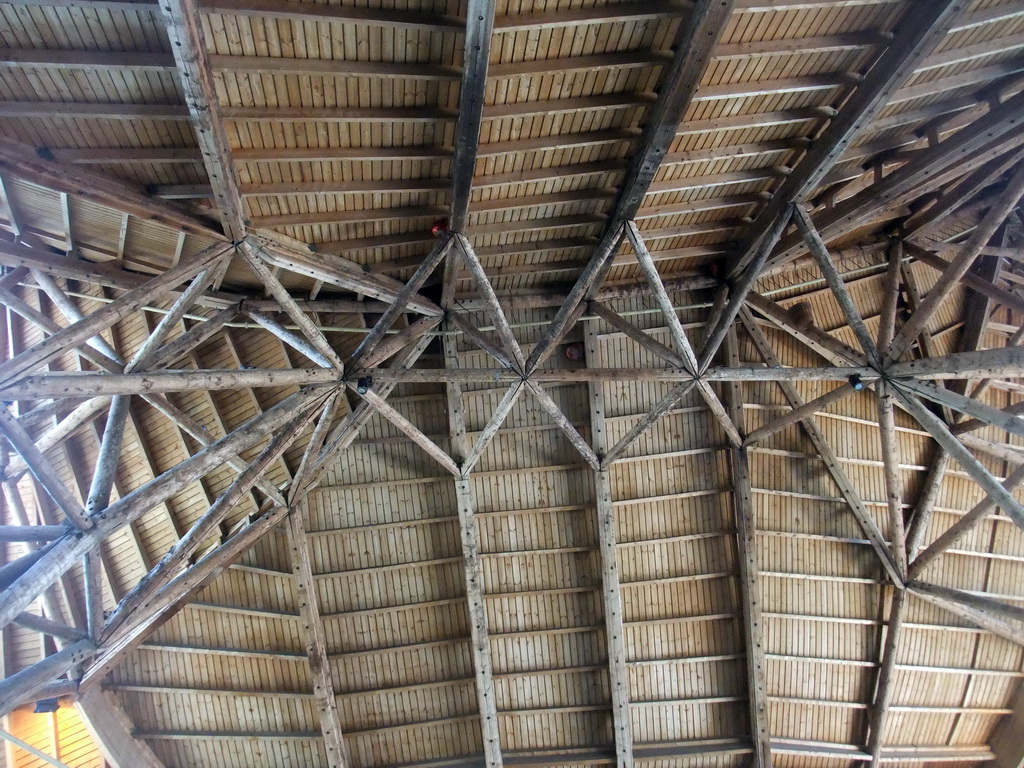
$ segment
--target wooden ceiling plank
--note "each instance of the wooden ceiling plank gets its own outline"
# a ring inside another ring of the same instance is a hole
[[[963,276],[967,273],[982,250],[988,243],[1024,194],[1024,167],[1016,171],[997,201],[990,209],[957,256],[943,272],[920,305],[900,330],[886,354],[886,361],[897,360],[907,349],[916,335],[924,328]]]
[[[160,3],[181,81],[182,90],[190,113],[197,145],[201,151],[208,178],[213,189],[215,206],[225,233],[232,242],[239,242],[245,238],[247,227],[244,205],[239,194],[237,181],[231,158],[230,146],[220,113],[220,101],[217,95],[203,35],[199,8],[195,0],[168,0]]]
[[[849,326],[851,327],[870,363],[877,366],[880,360],[878,350],[875,345],[875,340],[868,331],[860,312],[852,298],[833,260],[807,212],[800,206],[793,206],[793,217],[799,230],[804,237],[807,247],[822,273]]]
[[[452,183],[449,198],[450,213],[448,225],[451,232],[461,234],[466,227],[484,110],[492,34],[496,5],[495,0],[468,0],[464,44],[463,70],[459,100],[458,117],[455,128],[454,155],[452,162]]]
[[[382,26],[388,28],[461,33],[464,22],[455,16],[433,13],[392,8],[383,9],[342,5],[329,5],[307,2],[293,2],[289,0],[202,0],[200,6],[203,13],[261,17],[302,21],[345,22],[364,25]]]
[[[697,384],[693,381],[684,381],[676,385],[660,400],[613,446],[604,453],[601,458],[601,469],[607,469],[613,463],[622,457],[623,453],[645,432],[660,418],[675,408],[676,404],[690,392]]]
[[[617,768],[631,768],[634,764],[634,736],[630,704],[630,690],[627,664],[626,635],[617,551],[617,527],[612,492],[612,476],[602,463],[602,468],[593,474],[596,506],[605,637],[616,761]],[[602,457],[608,450],[608,435],[605,416],[606,412],[603,385],[597,380],[588,385],[591,434],[596,454]],[[600,349],[595,322],[587,322],[584,331],[585,354],[588,367],[597,368],[600,364]]]
[[[894,584],[903,585],[903,580],[886,542],[873,518],[840,464],[838,458],[811,416],[800,422],[858,522],[880,560],[882,567]],[[748,309],[744,308],[740,315],[741,321],[767,365],[778,368],[781,364],[770,344],[757,325]],[[779,385],[791,408],[799,408],[805,403],[794,386],[790,382],[779,381]]]

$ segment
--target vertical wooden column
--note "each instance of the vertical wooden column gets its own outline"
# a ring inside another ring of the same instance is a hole
[[[617,541],[610,473],[606,467],[595,472],[595,500],[597,509],[603,606],[605,617],[606,639],[617,767],[628,768],[633,765],[633,739],[624,623],[617,557]],[[603,457],[608,449],[608,438],[605,425],[604,402],[601,381],[589,382],[590,415],[592,438],[597,457]],[[593,367],[599,355],[597,335],[592,322],[587,322],[585,331],[587,364]]]
[[[326,639],[313,577],[306,530],[304,520],[305,502],[292,509],[287,518],[288,540],[300,614],[305,632],[304,640],[311,673],[314,694],[320,714],[320,723],[329,765],[333,768],[346,768],[349,763],[335,697],[334,683],[326,647]]]
[[[468,474],[462,474],[454,480],[460,532],[470,625],[470,639],[481,722],[484,755],[487,768],[501,768],[503,764],[491,654],[487,614],[484,593],[483,569],[480,554],[480,538],[476,520],[471,483]],[[447,403],[453,450],[460,467],[464,467],[471,450],[466,431],[461,385],[455,382],[446,384]],[[458,368],[458,360],[455,337],[444,335],[443,342],[446,368]]]
[[[767,694],[764,640],[756,535],[756,525],[747,447],[731,447],[729,451],[733,485],[732,493],[738,563],[740,596],[742,603],[744,640],[746,657],[750,727],[754,746],[753,768],[770,768],[772,763],[767,708]],[[725,385],[726,398],[729,415],[741,436],[746,433],[741,386],[738,382],[730,382]],[[725,336],[724,349],[729,367],[740,366],[735,326]]]

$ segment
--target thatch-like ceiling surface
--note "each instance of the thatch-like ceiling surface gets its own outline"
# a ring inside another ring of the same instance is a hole
[[[0,713],[15,736],[37,738],[24,706],[52,696],[77,704],[108,764],[125,768],[597,766],[672,768],[1024,765],[1024,509],[1016,489],[1024,479],[1024,217],[1024,5],[1017,0],[406,0],[11,0],[0,3],[0,459]],[[52,729],[64,765],[97,765],[80,726]],[[43,764],[20,749],[8,748],[7,767]]]

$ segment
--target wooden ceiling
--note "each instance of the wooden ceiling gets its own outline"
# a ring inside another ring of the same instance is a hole
[[[1024,508],[1016,490],[1024,478],[1024,267],[1024,3],[986,0],[486,0],[367,3],[294,0],[17,0],[0,3],[0,436],[3,496],[0,505],[0,714],[52,695],[77,703],[107,762],[117,766],[325,766],[347,768],[550,766],[683,768],[1021,765],[1024,760]],[[96,764],[76,724],[61,755],[73,767]],[[21,708],[5,724],[26,739],[39,730]],[[39,764],[11,747],[4,768]]]

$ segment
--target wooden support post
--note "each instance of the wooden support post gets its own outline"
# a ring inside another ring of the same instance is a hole
[[[893,591],[884,645],[881,655],[881,662],[878,670],[869,724],[868,745],[872,768],[879,768],[881,757],[886,723],[893,697],[893,680],[897,657],[897,646],[900,636],[906,609],[906,590],[896,587]]]
[[[454,479],[470,627],[470,641],[473,660],[484,757],[487,768],[500,768],[503,764],[497,708],[494,686],[488,623],[484,591],[484,577],[480,549],[480,537],[476,519],[471,479],[464,476]],[[449,427],[453,449],[461,465],[465,466],[470,450],[465,423],[465,416],[461,385],[455,381],[446,386]],[[459,364],[455,337],[446,334],[442,339],[446,367],[457,368]]]
[[[93,517],[108,505],[115,479],[123,442],[124,430],[129,413],[129,396],[118,396],[113,398],[107,418],[85,509],[88,516]]]
[[[902,506],[903,486],[900,464],[901,454],[896,430],[893,397],[886,381],[879,381],[877,389],[877,407],[879,422],[881,449],[888,515],[890,547],[890,551],[902,578],[906,581],[907,571],[904,519]]]
[[[598,528],[606,643],[617,768],[632,768],[634,741],[631,716],[625,628],[617,556],[617,534],[612,493],[612,481],[609,470],[603,468],[595,473],[595,493]],[[604,397],[601,382],[591,382],[589,386],[591,430],[597,455],[604,455],[608,447]],[[599,355],[597,336],[593,323],[588,323],[585,331],[586,357],[588,366],[596,365]]]
[[[965,244],[955,260],[947,267],[929,292],[921,306],[913,314],[894,339],[886,355],[887,360],[896,360],[904,353],[918,333],[923,330],[958,282],[968,271],[982,250],[989,242],[1024,193],[1024,167],[1016,172],[1003,191],[995,205],[991,208]]]
[[[866,536],[890,579],[898,586],[902,587],[903,579],[885,540],[864,503],[842,468],[836,455],[811,416],[801,422],[804,429]],[[748,310],[744,309],[740,315],[742,323],[767,364],[774,367],[781,363]],[[780,380],[779,385],[791,408],[797,409],[805,404],[793,384]]]
[[[302,624],[305,629],[304,641],[311,674],[314,695],[320,714],[320,727],[327,755],[327,765],[331,768],[347,768],[350,764],[336,701],[336,690],[327,647],[327,641],[320,611],[304,520],[305,503],[291,510],[287,518],[288,541]]]
[[[888,257],[888,264],[883,287],[882,304],[876,341],[876,349],[880,350],[888,348],[894,336],[900,295],[900,281],[903,263],[903,246],[901,240],[894,239],[890,242]]]
[[[231,157],[230,145],[220,114],[220,101],[217,95],[203,34],[200,10],[195,0],[168,0],[158,5],[165,20],[183,91],[192,121],[195,136],[212,189],[215,206],[221,220],[225,235],[236,244],[246,236],[247,222]]]

